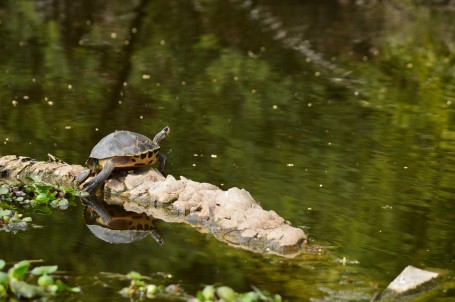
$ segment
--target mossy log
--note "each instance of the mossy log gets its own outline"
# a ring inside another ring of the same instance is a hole
[[[136,170],[125,173],[114,173],[113,177],[106,182],[104,189],[104,199],[109,204],[121,204],[127,210],[150,215],[168,222],[187,223],[195,227],[200,231],[213,234],[215,238],[234,246],[261,253],[272,253],[284,256],[294,256],[306,249],[307,237],[303,230],[292,226],[282,218],[275,211],[266,211],[258,204],[246,190],[234,187],[225,191],[212,184],[196,182],[181,176],[179,180],[169,174],[166,178],[153,168],[146,170]],[[28,177],[32,174],[40,175],[42,179],[50,183],[58,183],[76,188],[80,185],[76,182],[76,176],[87,168],[79,165],[71,165],[51,157],[48,162],[37,161],[27,157],[9,155],[0,157],[0,173],[1,181],[12,184],[20,182],[28,182]]]

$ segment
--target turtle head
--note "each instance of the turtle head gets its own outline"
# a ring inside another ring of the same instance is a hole
[[[167,125],[165,128],[155,135],[153,141],[155,144],[159,144],[162,140],[168,136],[170,132],[170,129]]]

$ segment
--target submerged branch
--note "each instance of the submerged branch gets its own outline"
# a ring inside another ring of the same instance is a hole
[[[196,227],[199,231],[212,234],[219,240],[234,246],[261,253],[273,253],[283,256],[293,256],[302,252],[306,245],[307,237],[302,229],[293,227],[275,212],[263,210],[246,190],[234,187],[225,191],[212,184],[195,182],[182,176],[178,179],[169,174],[166,178],[154,169],[136,170],[127,173],[117,173],[105,183],[104,194],[105,201],[109,204],[121,204],[126,210],[146,214],[168,222],[186,223]],[[77,165],[69,165],[52,157],[48,162],[36,161],[30,158],[11,155],[0,157],[0,176],[2,182],[28,182],[27,178],[32,174],[38,174],[45,180],[49,182],[57,182],[66,186],[79,187],[75,177],[87,168]]]

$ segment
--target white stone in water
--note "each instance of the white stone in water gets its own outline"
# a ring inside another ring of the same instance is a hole
[[[411,266],[407,266],[389,285],[386,289],[391,290],[397,293],[403,293],[410,290],[414,289],[423,284],[437,277],[438,277],[438,273],[428,271],[424,270]]]

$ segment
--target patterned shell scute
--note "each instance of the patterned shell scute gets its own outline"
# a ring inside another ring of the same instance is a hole
[[[141,134],[129,131],[117,131],[108,135],[101,140],[92,150],[90,157],[92,158],[101,159],[119,156],[136,155],[144,152],[148,150],[153,150],[159,147],[158,145],[153,143],[149,138]]]

